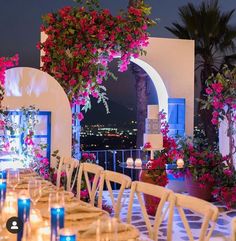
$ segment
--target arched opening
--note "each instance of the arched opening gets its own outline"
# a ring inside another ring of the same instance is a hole
[[[141,69],[142,74],[149,79],[144,81],[148,83],[148,87],[149,96],[147,96],[147,102],[143,104],[145,107],[149,104],[159,104],[159,109],[168,113],[168,93],[162,78],[154,68],[144,61],[139,59],[132,59],[132,63],[127,71],[123,73],[118,73],[117,68],[117,59],[111,65],[112,72],[118,77],[118,81],[109,80],[106,85],[110,102],[108,103],[111,108],[111,114],[106,114],[103,106],[95,101],[92,102],[92,110],[85,114],[85,120],[82,121],[81,126],[81,140],[82,150],[86,151],[90,150],[121,149],[138,149],[143,145],[143,141],[136,142],[140,135],[142,140],[143,133],[138,132],[139,136],[137,139],[137,102],[135,85],[137,84],[135,78],[134,67],[139,72]],[[146,115],[143,118],[145,122]]]
[[[168,114],[168,98],[169,98],[167,90],[162,78],[161,77],[157,71],[150,65],[144,61],[140,59],[132,59],[132,62],[136,64],[142,68],[148,75],[151,79],[155,87],[155,89],[157,93],[158,98],[158,102],[160,109],[160,110],[164,110],[164,112]]]

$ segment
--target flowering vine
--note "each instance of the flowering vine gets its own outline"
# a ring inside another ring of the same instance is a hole
[[[234,169],[233,160],[233,156],[236,152],[236,147],[234,137],[236,133],[236,74],[236,66],[231,71],[226,65],[219,74],[215,76],[211,76],[207,81],[206,95],[207,99],[201,101],[203,105],[202,108],[208,109],[213,108],[212,120],[211,120],[214,125],[219,126],[220,122],[226,119],[228,123],[228,129],[227,134],[229,138],[229,142],[230,150],[228,162],[229,167],[233,170]]]
[[[108,63],[112,61],[115,57],[120,57],[118,67],[121,72],[126,71],[131,58],[137,58],[146,52],[142,49],[148,45],[148,35],[147,28],[155,23],[155,22],[148,18],[150,11],[150,7],[141,0],[134,0],[128,8],[128,12],[121,12],[118,16],[113,16],[108,9],[101,9],[97,0],[85,1],[85,7],[65,7],[54,13],[50,13],[43,17],[43,24],[40,30],[47,35],[46,41],[37,45],[45,53],[42,57],[42,70],[47,72],[56,78],[67,94],[72,106],[76,105],[80,105],[82,111],[87,111],[91,106],[90,97],[96,98],[99,102],[103,102],[108,112],[106,89],[103,85],[104,80],[107,80],[109,76],[113,76],[109,69]],[[83,119],[82,113],[75,113],[74,118]],[[82,0],[76,1],[82,4]]]

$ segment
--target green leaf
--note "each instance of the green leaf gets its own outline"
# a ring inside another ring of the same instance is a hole
[[[68,28],[68,32],[72,34],[76,33],[75,32],[75,30],[70,28],[69,30]]]

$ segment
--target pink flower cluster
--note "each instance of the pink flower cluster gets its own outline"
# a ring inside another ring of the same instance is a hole
[[[5,72],[7,69],[15,66],[18,65],[19,57],[17,53],[16,55],[10,58],[4,57],[0,57],[0,85],[3,86],[4,86],[5,82]]]
[[[234,204],[235,206],[236,200],[236,186],[233,187],[221,186],[217,188],[212,192],[212,194],[215,198],[216,197],[217,200],[222,202],[226,204],[227,209],[231,209]]]
[[[204,173],[203,175],[198,178],[199,186],[202,188],[204,188],[206,184],[214,184],[215,180],[215,179],[212,174],[208,173]]]
[[[0,106],[3,99],[4,95],[5,79],[5,72],[7,69],[15,66],[18,65],[19,57],[17,53],[16,55],[10,58],[6,57],[0,57]],[[2,122],[1,125],[3,124]]]
[[[113,16],[108,9],[92,10],[88,10],[83,7],[65,7],[54,13],[50,13],[44,17],[44,23],[41,28],[41,31],[48,35],[45,42],[38,44],[38,48],[42,49],[45,53],[42,59],[43,64],[42,69],[55,77],[64,88],[73,106],[77,104],[81,106],[87,106],[90,101],[90,96],[97,98],[106,91],[101,86],[108,77],[109,71],[108,63],[118,56],[120,57],[118,67],[121,72],[126,71],[131,58],[136,58],[143,53],[143,48],[148,45],[148,35],[147,28],[150,24],[150,19],[147,17],[143,3],[140,1],[134,6],[130,6],[127,13],[122,15]],[[77,114],[73,118],[83,119],[83,114]]]
[[[29,146],[33,146],[34,144],[33,139],[32,139],[34,134],[31,130],[27,136],[26,134],[25,141],[24,139],[25,144]]]
[[[84,152],[86,153],[82,153],[82,157],[81,160],[82,162],[89,161],[94,162],[96,159],[96,157],[94,153],[88,153]]]
[[[49,180],[51,179],[50,172],[50,164],[48,159],[44,157],[42,157],[42,155],[37,152],[36,151],[35,156],[37,159],[32,162],[31,161],[30,167],[36,172],[42,176],[45,180]]]
[[[143,148],[146,149],[152,148],[151,144],[152,143],[148,142],[144,144]]]
[[[224,84],[220,82],[216,82],[216,80],[213,81],[215,82],[210,82],[208,87],[207,87],[205,91],[207,95],[208,103],[213,107],[212,118],[211,123],[218,126],[220,119],[224,118],[223,117],[225,112],[224,108],[228,109],[232,109],[232,116],[236,121],[236,116],[234,112],[236,109],[235,98],[232,97],[231,88],[228,82],[224,85]]]

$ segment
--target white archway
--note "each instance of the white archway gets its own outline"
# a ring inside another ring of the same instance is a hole
[[[5,97],[3,103],[3,105],[9,108],[9,110],[15,110],[33,105],[41,111],[51,111],[51,152],[59,150],[59,156],[71,156],[72,146],[72,132],[71,128],[72,122],[72,116],[70,104],[66,94],[60,85],[53,77],[46,73],[37,69],[26,67],[16,67],[18,68],[13,68],[6,71]],[[54,166],[53,161],[50,165]]]
[[[157,71],[150,65],[144,61],[140,59],[135,59],[133,57],[131,61],[141,67],[149,76],[153,82],[154,85],[158,96],[159,108],[160,110],[164,110],[168,117],[168,98],[169,98],[167,90],[162,78],[161,77]]]
[[[184,98],[186,101],[185,132],[189,136],[193,136],[194,128],[194,69],[195,53],[194,40],[171,39],[163,38],[149,37],[149,44],[144,50],[148,53],[142,56],[138,59],[133,59],[132,61],[142,67],[152,79],[158,94],[160,109],[163,109],[168,115],[168,98]],[[41,36],[41,42],[45,41],[47,36],[42,31]],[[40,55],[42,56],[43,52],[41,51]],[[40,67],[42,64],[40,61]]]

